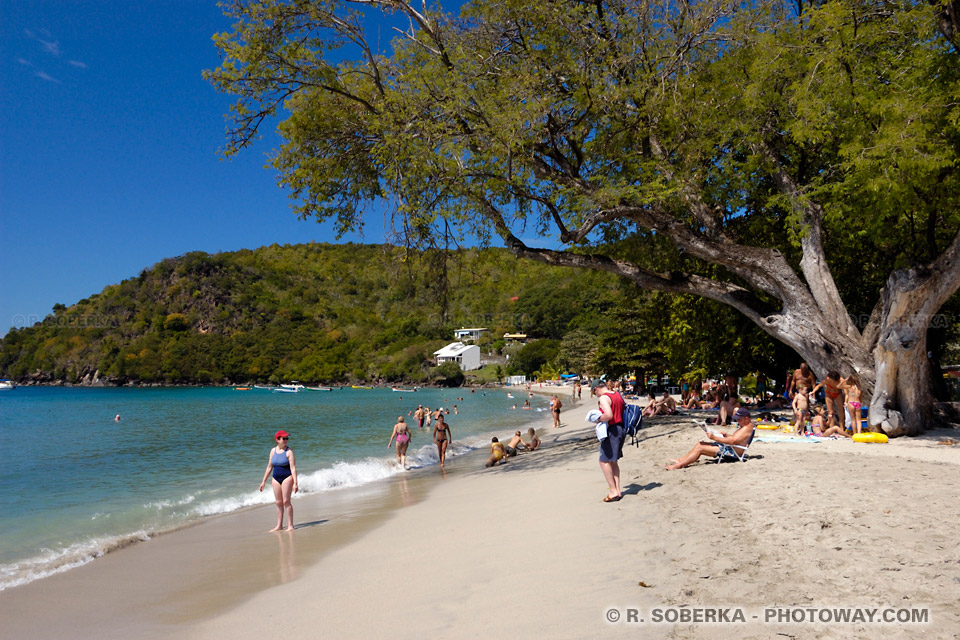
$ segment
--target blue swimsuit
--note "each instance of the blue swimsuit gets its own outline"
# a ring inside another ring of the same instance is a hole
[[[289,460],[286,455],[286,449],[282,452],[278,452],[274,450],[271,456],[271,463],[273,466],[273,479],[282,484],[286,479],[292,475],[290,468]]]

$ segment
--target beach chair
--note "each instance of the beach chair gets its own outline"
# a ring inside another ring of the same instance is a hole
[[[741,445],[719,444],[719,450],[715,457],[707,461],[707,463],[733,462],[738,461],[742,462],[745,461],[745,455],[753,440],[757,430],[755,426],[752,431],[749,439],[746,445]]]

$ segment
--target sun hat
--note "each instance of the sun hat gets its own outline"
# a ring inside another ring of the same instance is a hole
[[[289,437],[290,434],[284,430],[280,430],[275,433],[275,440],[281,437]]]

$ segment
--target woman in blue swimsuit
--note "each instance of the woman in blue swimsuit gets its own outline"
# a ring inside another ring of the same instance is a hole
[[[275,433],[276,446],[272,449],[263,479],[259,489],[262,493],[268,476],[272,475],[272,482],[278,513],[277,526],[269,531],[274,532],[283,529],[284,514],[286,510],[288,525],[285,530],[290,531],[294,530],[293,517],[293,510],[291,500],[292,493],[299,491],[294,452],[288,447],[289,435],[284,429]]]

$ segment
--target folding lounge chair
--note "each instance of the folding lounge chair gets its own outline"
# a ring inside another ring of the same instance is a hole
[[[718,444],[719,449],[715,457],[707,461],[717,463],[725,461],[745,461],[745,455],[755,436],[757,430],[755,426],[746,445]]]

